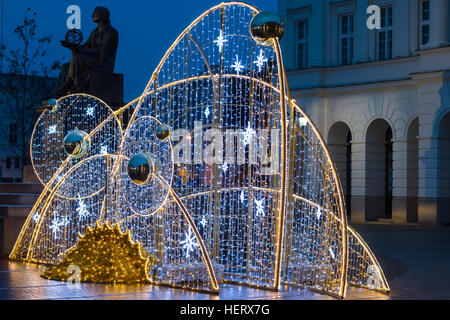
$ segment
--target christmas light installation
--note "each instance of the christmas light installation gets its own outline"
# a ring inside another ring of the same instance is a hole
[[[221,282],[278,291],[281,286],[306,287],[343,299],[348,285],[384,292],[389,292],[389,286],[375,257],[361,237],[347,224],[343,193],[333,162],[319,131],[297,103],[290,98],[279,42],[285,27],[277,16],[241,2],[231,2],[218,5],[205,12],[184,30],[168,50],[152,75],[142,95],[114,113],[103,101],[88,95],[73,95],[59,99],[52,109],[43,112],[33,131],[31,153],[36,174],[45,187],[24,225],[10,257],[21,261],[58,265],[79,242],[78,234],[84,235],[97,224],[109,224],[125,232],[153,258],[147,272],[150,283],[191,290],[219,293]],[[71,139],[77,152],[86,141],[83,155],[64,151],[64,137],[75,130],[81,131]],[[122,128],[122,116],[126,110],[132,111],[127,128]]]

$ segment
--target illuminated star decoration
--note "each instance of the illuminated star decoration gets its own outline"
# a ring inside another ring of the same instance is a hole
[[[236,60],[232,66],[231,64],[231,69],[232,67],[239,76],[242,71],[243,71],[244,67],[241,63],[241,61],[239,59],[238,55],[236,55]]]
[[[186,251],[186,255],[188,259],[190,256],[190,252],[194,251],[194,247],[198,247],[199,245],[196,241],[196,239],[194,235],[192,233],[191,228],[189,228],[188,233],[189,234],[186,234],[185,240],[184,240],[180,242],[183,246],[183,247]]]
[[[90,214],[85,203],[81,198],[79,195],[78,205],[76,209],[76,213],[77,212],[79,217],[81,220],[85,218]]]
[[[223,35],[223,31],[221,30],[220,29],[220,33],[217,39],[212,42],[216,43],[219,48],[219,52],[222,53],[225,42],[227,42],[229,41],[225,39]]]
[[[56,133],[57,129],[57,125],[56,124],[54,125],[49,126],[49,134],[51,134]]]
[[[207,107],[205,111],[204,112],[204,113],[206,117],[207,119],[210,113],[209,107]]]
[[[86,113],[87,116],[93,116],[94,114],[94,109],[91,105],[91,107],[88,107]]]
[[[260,52],[259,56],[258,56],[256,61],[254,62],[257,66],[258,68],[258,72],[261,72],[262,68],[264,65],[268,60],[263,54],[263,50],[261,48]]]
[[[200,222],[200,223],[204,229],[205,225],[206,227],[207,221],[205,217],[204,217],[203,217]]]
[[[252,135],[256,134],[256,131],[252,128],[251,127],[250,122],[249,122],[247,127],[244,133],[244,137],[243,141],[244,145],[249,145],[251,140],[252,140]]]
[[[35,212],[32,217],[33,221],[36,223],[38,222],[40,215],[38,212]]]
[[[316,215],[317,219],[319,220],[321,218],[322,214],[322,209],[319,205],[317,208]]]
[[[100,153],[103,154],[108,154],[108,147],[106,145],[102,145],[100,149]]]
[[[260,199],[260,200],[255,199],[256,211],[256,216],[261,217],[259,216],[264,216],[265,211],[264,208],[264,199]]]
[[[61,231],[60,228],[61,227],[66,226],[69,224],[69,220],[66,218],[65,217],[60,219],[59,217],[55,217],[52,222],[49,228],[53,233],[56,240],[57,236],[57,233]]]
[[[225,172],[228,170],[228,164],[225,162],[222,166],[222,171]]]

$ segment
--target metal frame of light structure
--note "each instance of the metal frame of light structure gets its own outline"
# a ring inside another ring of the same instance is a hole
[[[33,133],[31,152],[35,170],[46,188],[31,211],[9,258],[30,262],[56,264],[76,242],[76,236],[99,221],[118,224],[158,260],[158,264],[148,273],[152,283],[193,290],[218,293],[220,283],[238,284],[277,291],[281,286],[301,286],[343,298],[348,284],[387,293],[389,287],[376,258],[359,235],[347,225],[344,198],[335,166],[320,133],[310,119],[290,96],[278,38],[273,40],[270,48],[253,40],[249,30],[250,20],[260,12],[255,7],[241,2],[221,3],[208,10],[188,26],[168,50],[152,75],[142,95],[117,111],[108,110],[95,125],[82,127],[91,143],[92,151],[80,159],[45,159],[48,150],[38,144],[46,144],[47,131],[54,121],[45,122],[50,113],[66,129],[77,125],[86,109],[99,104],[99,100],[89,95],[75,95],[60,99],[54,111],[46,110],[40,117]],[[126,165],[133,153],[144,152],[160,159],[151,185],[133,186],[132,193],[127,186]],[[218,149],[207,149],[219,140],[220,147],[228,143],[228,134],[233,134],[233,147],[245,140],[243,151],[245,158],[242,163],[220,161]],[[164,124],[173,130],[173,138],[160,141],[154,139],[155,127]],[[124,110],[132,110],[128,127],[122,131],[121,120]],[[201,137],[201,157],[212,156],[213,162],[196,158],[196,140]],[[270,160],[272,172],[264,174],[263,155]],[[51,165],[51,172],[35,165],[46,161]],[[187,162],[174,164],[181,150]],[[85,99],[75,109],[71,102]],[[204,136],[211,144],[203,150]],[[259,163],[250,162],[254,152]],[[194,154],[191,148],[192,134],[194,138]],[[83,211],[77,207],[83,201]],[[109,149],[100,148],[108,143]],[[70,109],[73,116],[66,117]]]

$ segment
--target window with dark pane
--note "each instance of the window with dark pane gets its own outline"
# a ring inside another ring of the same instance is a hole
[[[308,68],[308,21],[309,20],[305,19],[297,22],[297,67],[300,69]]]
[[[353,45],[354,23],[354,18],[353,14],[347,14],[349,15],[344,15],[340,17],[340,48],[341,64],[346,65],[351,64],[353,60]]]
[[[388,6],[390,7],[385,7],[381,8],[381,28],[378,32],[378,60],[385,60],[392,59],[392,39],[393,31],[392,33],[393,19],[393,11],[392,6]]]
[[[428,44],[428,43],[430,39],[430,2],[431,1],[427,0],[425,1],[421,1],[421,44],[424,45]]]

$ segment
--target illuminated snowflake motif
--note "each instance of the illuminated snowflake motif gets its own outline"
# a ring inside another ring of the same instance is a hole
[[[231,68],[233,68],[238,75],[242,72],[245,67],[244,67],[239,59],[238,55],[236,55],[236,60],[232,66],[231,64]]]
[[[208,118],[209,114],[210,116],[210,111],[208,106],[204,112],[206,118]]]
[[[204,229],[205,225],[206,227],[207,221],[205,217],[204,217],[203,217],[200,222],[200,223]]]
[[[102,145],[100,149],[100,153],[103,154],[108,154],[108,147],[106,145]]]
[[[86,115],[89,116],[93,116],[94,114],[94,107],[91,106],[87,108]]]
[[[199,246],[199,245],[196,241],[196,239],[194,235],[192,233],[191,228],[189,228],[188,233],[189,234],[186,234],[185,240],[184,240],[180,242],[183,246],[183,247],[186,251],[186,257],[188,258],[190,257],[190,253],[194,251],[194,248]]]
[[[80,219],[82,220],[88,216],[90,215],[90,213],[87,209],[87,205],[85,203],[81,198],[79,195],[78,205],[76,209],[76,213],[77,212]]]
[[[49,126],[49,134],[53,134],[57,132],[57,125],[51,125],[53,126]]]
[[[256,211],[256,216],[259,217],[264,216],[265,214],[264,203],[264,199],[260,199],[260,200],[255,199]]]
[[[56,240],[57,236],[57,233],[61,231],[61,229],[59,228],[67,226],[69,224],[69,220],[65,217],[63,218],[55,217],[52,222],[49,228],[53,233]]]
[[[322,209],[319,205],[317,208],[316,215],[317,219],[319,220],[321,218],[322,214]]]
[[[252,136],[256,134],[256,131],[250,126],[250,122],[249,122],[247,127],[243,134],[244,136],[244,137],[243,141],[244,145],[249,145],[251,140],[252,140]]]
[[[39,220],[40,214],[37,212],[33,214],[32,219],[36,224]]]
[[[259,56],[258,56],[256,61],[254,62],[258,68],[258,72],[261,72],[262,68],[264,65],[264,63],[267,63],[268,59],[264,57],[264,54],[262,49],[261,48],[260,52]]]
[[[226,163],[225,162],[222,166],[222,171],[225,173],[228,169],[228,164]]]
[[[225,39],[223,35],[223,31],[221,30],[220,29],[220,33],[217,39],[212,42],[216,43],[219,48],[219,52],[222,53],[225,42],[227,42],[229,41]]]

